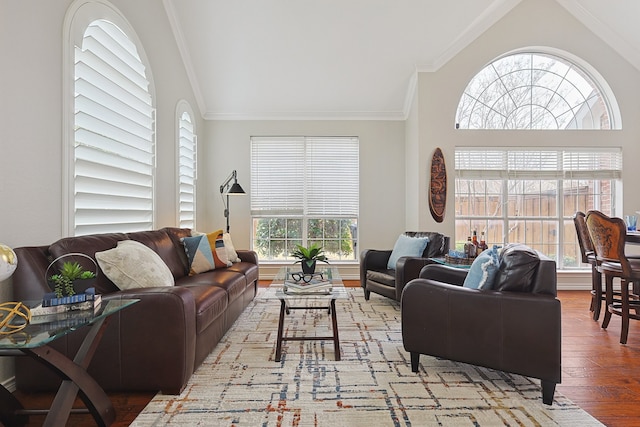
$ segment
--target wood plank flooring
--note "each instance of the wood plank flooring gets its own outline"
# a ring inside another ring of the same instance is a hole
[[[613,427],[640,427],[640,374],[640,354],[640,322],[631,322],[628,344],[624,345],[619,344],[620,318],[614,316],[608,329],[604,331],[600,326],[600,322],[593,321],[588,310],[590,299],[589,291],[559,291],[559,297],[562,303],[562,349],[563,379],[557,390],[606,425]],[[114,427],[128,426],[151,399],[155,393],[145,393],[125,394],[119,393],[110,395],[116,409],[117,417]],[[27,394],[16,392],[16,396],[28,407],[47,407],[53,397],[49,394]],[[92,418],[88,415],[75,414],[70,417],[68,425],[76,427],[94,426]],[[40,426],[43,421],[43,416],[31,416],[28,426]],[[357,281],[349,281],[346,286],[359,286]],[[371,298],[381,298],[373,293]],[[78,400],[78,408],[83,405]]]

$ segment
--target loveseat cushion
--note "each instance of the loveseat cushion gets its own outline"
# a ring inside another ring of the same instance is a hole
[[[373,270],[368,270],[366,274],[367,280],[369,280],[386,285],[391,287],[395,287],[395,270],[385,270],[381,271]]]
[[[401,257],[420,257],[423,253],[429,242],[429,237],[412,237],[402,233],[397,239],[388,261],[387,266],[388,269],[395,269],[397,261]]]
[[[478,289],[493,289],[494,282],[499,270],[499,256],[496,247],[484,251],[475,258],[464,281],[463,286],[467,288]]]
[[[523,244],[508,244],[502,251],[500,255],[500,266],[493,289],[501,291],[531,292],[534,278],[540,261],[540,259],[536,251]]]

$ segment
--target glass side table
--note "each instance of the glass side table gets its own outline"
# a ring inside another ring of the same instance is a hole
[[[0,387],[0,420],[4,425],[21,426],[27,423],[29,414],[37,414],[48,413],[43,426],[61,426],[66,424],[76,397],[79,391],[82,400],[86,406],[86,412],[90,413],[98,426],[109,426],[115,419],[115,412],[112,404],[105,392],[86,371],[101,339],[110,316],[115,313],[138,302],[138,299],[119,299],[117,300],[103,300],[99,308],[95,310],[79,310],[53,315],[33,317],[31,322],[24,329],[9,335],[1,335],[0,340],[0,356],[29,356],[48,367],[63,379],[62,383],[49,410],[25,409],[15,396],[4,387]],[[73,360],[48,345],[50,343],[84,326],[90,328]],[[38,305],[40,301],[24,301],[25,305],[32,307]]]
[[[330,281],[332,286],[329,291],[317,293],[312,292],[306,293],[285,293],[285,280],[291,277],[292,273],[298,272],[301,268],[289,267],[281,267],[269,288],[256,297],[260,300],[280,300],[280,308],[275,359],[276,363],[281,360],[282,344],[286,341],[325,340],[333,340],[335,360],[340,361],[340,349],[338,325],[335,306],[336,299],[348,299],[348,294],[340,277],[337,267],[329,266],[316,266],[316,273],[322,273],[324,279]],[[284,336],[284,320],[286,314],[290,314],[290,310],[301,310],[304,309],[326,309],[331,317],[333,336]]]

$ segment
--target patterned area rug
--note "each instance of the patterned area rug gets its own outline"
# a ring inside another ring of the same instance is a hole
[[[411,426],[598,426],[603,425],[556,391],[553,406],[542,404],[539,381],[520,376],[421,355],[420,373],[411,373],[409,355],[402,346],[399,303],[373,295],[370,301],[364,301],[362,289],[349,289],[349,299],[336,301],[341,345],[341,361],[335,361],[333,343],[329,341],[290,341],[284,343],[281,363],[274,361],[279,305],[279,301],[256,298],[193,376],[181,396],[157,394],[131,425],[138,427],[174,425],[185,426]],[[324,336],[331,335],[330,320],[326,310],[295,310],[285,318],[286,333]]]

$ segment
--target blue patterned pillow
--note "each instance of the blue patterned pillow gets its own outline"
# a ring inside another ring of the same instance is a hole
[[[206,235],[199,235],[197,236],[181,238],[189,263],[189,275],[193,275],[215,269],[214,259],[209,242]]]
[[[494,248],[483,251],[473,262],[463,284],[463,287],[475,289],[492,289],[494,283],[498,273],[499,265],[499,260],[497,246],[492,247]]]
[[[429,238],[425,237],[410,237],[405,234],[401,234],[398,238],[395,244],[388,262],[387,268],[390,269],[395,270],[398,259],[404,256],[421,257],[426,247],[429,242]]]

